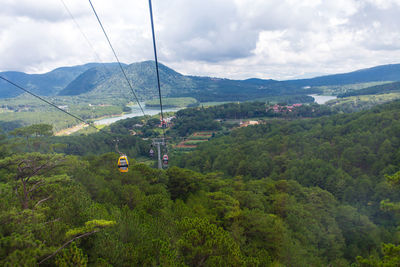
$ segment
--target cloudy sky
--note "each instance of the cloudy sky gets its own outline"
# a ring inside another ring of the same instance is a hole
[[[159,60],[168,66],[184,74],[242,79],[252,77],[279,79],[286,79],[324,74],[345,72],[373,66],[400,62],[400,0],[153,0],[153,4]],[[110,62],[115,60],[87,0],[1,0],[0,19],[0,71],[15,70],[31,73],[43,73],[58,67],[83,64],[89,62]],[[128,64],[153,58],[148,0],[91,0],[97,11],[121,61]],[[70,16],[64,6],[63,1],[74,17],[75,21]]]

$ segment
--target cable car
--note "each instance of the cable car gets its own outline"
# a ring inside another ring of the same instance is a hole
[[[163,159],[163,164],[166,165],[168,165],[168,155],[166,154],[164,155],[162,161]]]
[[[121,155],[118,160],[118,168],[120,172],[128,172],[128,168],[129,164],[128,159],[126,155]]]
[[[163,129],[167,128],[167,123],[165,119],[163,120],[161,120],[161,128],[165,128]]]

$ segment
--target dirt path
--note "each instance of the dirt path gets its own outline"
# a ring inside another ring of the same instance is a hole
[[[72,127],[64,129],[55,133],[55,136],[69,135],[78,131],[88,126],[89,125],[87,125],[83,123],[76,125]]]

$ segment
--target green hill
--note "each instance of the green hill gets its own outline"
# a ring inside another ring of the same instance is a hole
[[[150,99],[157,97],[158,93],[156,76],[154,62],[152,61],[146,61],[144,62],[131,64],[125,67],[125,72],[138,96],[141,100]],[[121,72],[118,71],[114,73],[106,80],[94,88],[88,93],[88,97],[95,97],[98,95],[106,95],[119,97],[124,96],[133,99],[133,96],[127,83]],[[159,70],[163,96],[170,96],[177,91],[189,91],[195,86],[191,79],[184,76],[161,64]]]
[[[305,95],[310,92],[294,86],[285,85],[285,83],[271,80],[252,79],[246,80],[233,80],[207,77],[185,76],[169,68],[160,63],[160,78],[163,97],[192,97],[202,102],[211,101],[232,101],[256,99],[262,97],[301,94]],[[91,98],[100,96],[119,97],[125,98],[129,97],[133,99],[128,85],[122,74],[117,71],[113,73],[103,81],[98,81],[95,85],[93,82],[96,76],[92,70],[88,70],[79,77],[79,81],[71,83],[68,87],[70,88],[74,87],[74,94],[80,93],[84,93]],[[141,100],[155,99],[158,95],[157,83],[154,62],[152,61],[144,61],[146,62],[135,63],[125,67],[125,71],[135,91]]]
[[[77,77],[71,82],[62,90],[57,95],[63,96],[80,95],[92,91],[95,87],[104,82],[113,74],[119,71],[119,65],[110,63],[108,64],[95,67],[89,69],[84,72]]]

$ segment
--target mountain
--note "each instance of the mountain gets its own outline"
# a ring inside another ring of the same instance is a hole
[[[69,67],[61,67],[44,74],[28,74],[21,72],[9,71],[0,73],[0,75],[31,91],[36,94],[44,96],[56,95],[81,74],[86,71],[94,67],[98,67],[102,65],[101,63],[87,63],[89,64]],[[23,92],[13,86],[2,80],[0,82],[0,98],[8,98],[17,96],[23,93]],[[109,64],[115,64],[114,62]]]
[[[119,71],[119,67],[117,63],[109,63],[106,67],[103,63],[103,65],[94,67],[87,70],[82,73],[72,81],[62,90],[57,94],[64,96],[73,95],[77,95],[89,92],[95,88],[95,87],[104,82],[111,77],[111,76]],[[122,65],[125,66],[125,64]]]
[[[159,69],[162,94],[165,97],[193,97],[200,101],[231,101],[246,100],[273,95],[296,94],[304,94],[304,90],[295,86],[287,85],[280,81],[256,79],[240,80],[234,80],[208,77],[186,76],[181,74],[162,64],[159,64]],[[122,75],[118,70],[105,79],[99,79],[98,74],[95,70],[91,69],[83,73],[60,92],[60,95],[80,94],[84,94],[89,97],[106,96],[124,96],[132,99],[129,86]],[[141,100],[150,99],[157,97],[158,93],[155,66],[152,60],[128,65],[124,69],[132,85],[135,92]]]
[[[126,74],[139,98],[144,99],[150,99],[158,96],[157,82],[156,75],[155,66],[153,61],[144,61],[146,62],[134,63],[129,65],[124,68]],[[159,66],[159,72],[163,96],[170,96],[174,92],[178,92],[179,95],[184,92],[188,92],[194,89],[196,85],[191,81],[193,80],[161,64]],[[131,98],[131,90],[124,77],[120,71],[116,71],[110,75],[107,79],[93,88],[88,94],[91,97],[108,95],[111,96],[123,96]],[[82,75],[89,75],[91,74],[87,71]]]
[[[341,74],[329,75],[308,79],[281,81],[252,78],[245,80],[235,80],[207,77],[189,76],[185,76],[171,69],[164,65],[160,64],[160,77],[163,97],[193,97],[200,101],[234,101],[254,99],[273,96],[292,95],[303,95],[313,93],[316,89],[309,89],[306,91],[302,88],[308,86],[314,87],[328,85],[339,85],[380,81],[400,81],[400,64],[392,65],[387,65]],[[128,77],[131,81],[135,91],[141,99],[150,99],[156,97],[158,93],[157,91],[156,76],[153,61],[145,61],[147,62],[135,63],[125,67],[126,72]],[[114,73],[110,78],[103,83],[99,82],[97,86],[92,86],[89,95],[125,95],[129,97],[129,93],[130,89],[120,73]],[[79,90],[83,93],[88,93],[87,87],[81,86]],[[83,74],[89,78],[92,74],[90,70]]]
[[[29,83],[30,75],[22,72],[7,71],[9,72],[4,72],[0,73],[0,75],[18,84],[27,88]],[[18,89],[12,85],[2,80],[0,80],[0,98],[10,98],[15,97],[23,93],[24,92],[19,89]],[[28,88],[31,89],[34,91],[34,88]]]
[[[339,85],[383,81],[400,81],[400,64],[385,65],[356,71],[348,73],[329,75],[314,78],[282,81],[259,79],[253,78],[245,80],[234,80],[209,77],[185,76],[160,63],[160,78],[163,97],[193,97],[200,101],[231,101],[248,100],[273,96],[302,95],[318,93],[318,89],[312,87],[328,85]],[[0,74],[39,95],[83,95],[96,98],[103,97],[113,97],[133,99],[131,91],[116,63],[101,64],[96,62],[79,66],[59,68],[44,74],[28,74],[20,72],[4,72]],[[146,61],[123,66],[127,76],[140,100],[148,100],[158,96],[157,84],[154,61]],[[17,96],[23,92],[0,80],[0,98]],[[309,85],[311,89],[303,90]]]
[[[385,65],[368,68],[355,71],[347,73],[321,76],[309,79],[303,79],[287,81],[288,85],[289,84],[300,86],[316,86],[337,85],[341,85],[350,84],[371,82],[384,81],[400,81],[400,64],[391,64],[389,65]]]

